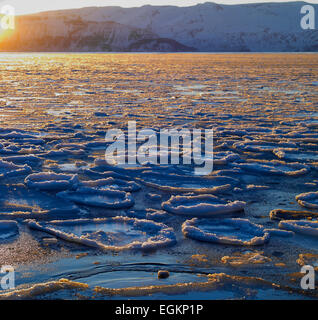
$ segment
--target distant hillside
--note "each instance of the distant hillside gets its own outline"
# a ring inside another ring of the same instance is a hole
[[[0,41],[0,50],[5,51],[167,51],[210,51],[214,52],[223,51],[231,51],[235,52],[246,51],[318,51],[318,30],[302,30],[300,26],[301,15],[300,10],[305,2],[251,4],[241,5],[221,5],[209,2],[189,7],[159,6],[145,6],[138,8],[104,7],[94,7],[70,10],[54,11],[18,17],[16,22],[17,28],[10,37]],[[318,5],[313,5],[316,10],[318,15]]]

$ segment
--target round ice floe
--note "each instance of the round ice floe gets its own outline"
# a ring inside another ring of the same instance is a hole
[[[273,150],[274,155],[275,155],[280,159],[291,161],[296,161],[305,162],[307,163],[313,161],[317,161],[318,159],[318,153],[313,151],[311,152],[305,151],[301,151],[298,149],[291,148],[284,149],[286,148],[278,148]]]
[[[140,175],[143,171],[147,169],[151,169],[151,167],[149,166],[143,166],[139,164],[131,165],[132,164],[115,165],[117,164],[112,165],[108,164],[104,159],[95,159],[94,162],[94,166],[92,166],[89,170],[85,170],[85,175],[86,173],[91,176],[93,176],[92,175],[100,177],[100,178],[108,176],[112,176],[116,178],[126,179],[131,180]]]
[[[105,140],[100,140],[98,141],[88,142],[82,146],[86,147],[84,148],[93,149],[106,149],[107,144]]]
[[[0,134],[0,138],[3,139],[7,140],[16,141],[20,143],[41,144],[44,144],[45,142],[44,140],[39,138],[38,136],[34,134],[25,133],[13,131],[12,132],[4,134]]]
[[[199,177],[187,175],[169,174],[165,174],[156,172],[151,170],[152,171],[144,171],[140,176],[140,181],[146,185],[157,189],[166,191],[175,192],[183,192],[206,193],[215,193],[224,192],[233,189],[233,187],[240,182],[238,180],[230,177],[220,176]]]
[[[276,161],[260,161],[240,163],[233,163],[232,165],[239,168],[251,173],[264,174],[271,175],[294,176],[299,176],[305,174],[309,171],[309,167],[300,163],[286,163],[282,161],[274,160]]]
[[[95,188],[99,190],[110,189],[118,190],[122,191],[133,192],[137,191],[141,189],[140,185],[133,181],[127,181],[111,177],[110,177],[106,179],[101,179],[93,181],[85,181],[81,183],[81,185]]]
[[[231,213],[238,212],[244,212],[244,210],[246,203],[241,201],[227,202],[223,201],[216,197],[212,195],[200,195],[196,196],[173,196],[167,201],[162,203],[162,208],[167,211],[174,214],[201,217],[210,217],[215,215]]]
[[[275,220],[299,220],[309,218],[318,218],[318,213],[307,211],[286,210],[283,209],[275,209],[270,212],[270,219]]]
[[[77,148],[73,147],[75,148],[68,147],[70,148],[63,148],[55,150],[51,150],[42,156],[44,156],[47,158],[64,157],[73,156],[82,156],[86,154],[86,151],[82,149]]]
[[[256,185],[250,184],[245,187],[245,191],[251,191],[266,190],[270,188],[269,186],[260,185]]]
[[[83,168],[81,171],[87,176],[93,179],[101,179],[110,177],[115,178],[117,178],[123,180],[131,180],[131,177],[126,175],[122,174],[112,171],[105,171],[104,168],[98,167],[95,167],[91,168]]]
[[[290,231],[287,231],[274,228],[268,228],[267,230],[267,228],[263,230],[268,233],[269,233],[272,238],[272,236],[283,237],[290,237],[294,236],[294,232]]]
[[[35,188],[41,190],[46,190],[59,191],[64,190],[71,189],[77,186],[79,182],[77,175],[58,174],[51,172],[42,172],[38,173],[32,174],[26,177],[25,182],[26,185],[31,188]]]
[[[307,193],[303,193],[296,196],[296,199],[299,204],[304,207],[316,209],[318,209],[318,192],[309,192]]]
[[[253,223],[246,219],[208,219],[210,220],[194,218],[190,220],[185,221],[182,226],[182,231],[185,236],[196,240],[223,244],[240,245],[249,245],[247,246],[261,245],[269,241],[270,235],[260,226]]]
[[[0,138],[3,139],[17,139],[30,138],[34,138],[35,136],[31,134],[26,132],[10,131],[11,132],[2,133],[0,134]]]
[[[11,162],[0,160],[0,178],[5,178],[14,176],[25,175],[26,175],[33,171],[32,170],[28,165],[16,165]]]
[[[149,208],[148,209],[142,210],[130,210],[126,212],[126,215],[129,217],[158,221],[166,221],[172,217],[169,214],[163,210],[157,210]]]
[[[221,262],[225,264],[232,265],[230,266],[236,267],[250,265],[254,265],[263,264],[271,262],[270,258],[263,255],[263,252],[252,252],[248,251],[244,253],[239,253],[232,256],[225,256],[221,258]]]
[[[3,143],[0,143],[0,154],[6,155],[10,155],[18,153],[18,152],[22,149],[14,144],[11,144],[7,142]]]
[[[20,184],[12,188],[12,185],[0,185],[0,216],[8,218],[8,219],[28,217],[41,218],[49,216],[53,217],[60,216],[58,217],[64,216],[68,218],[77,216],[80,211],[78,207],[73,203],[56,197],[56,196],[40,192],[36,189],[28,188],[24,185]]]
[[[298,220],[281,220],[279,224],[279,228],[287,230],[306,235],[314,236],[318,236],[318,221]]]
[[[287,147],[289,148],[296,147],[296,144],[291,142],[270,142],[264,141],[258,140],[260,141],[252,141],[238,142],[233,145],[236,149],[244,151],[261,152],[271,152],[275,149],[281,147]]]
[[[232,162],[240,160],[240,156],[238,154],[228,151],[226,152],[217,152],[213,153],[213,164],[216,165],[224,165],[230,162]]]
[[[162,198],[163,197],[159,194],[153,193],[147,193],[146,196],[149,200],[156,201],[160,201]]]
[[[48,233],[65,240],[104,250],[115,250],[138,249],[144,250],[151,249],[155,249],[171,245],[176,243],[176,238],[172,228],[170,228],[164,224],[146,220],[118,216],[116,217],[97,219],[82,219],[62,221],[53,221],[45,223],[36,222],[35,220],[28,220],[28,227]]]
[[[64,199],[72,201],[78,204],[111,209],[119,209],[128,208],[134,205],[134,201],[130,193],[125,192],[111,189],[103,189],[99,190],[94,188],[86,187],[81,187],[74,191],[66,191],[58,193],[57,196]]]
[[[134,164],[124,163],[125,164],[120,164],[115,161],[115,160],[111,162],[107,161],[107,163],[105,159],[98,159],[98,158],[94,160],[94,166],[91,168],[94,170],[101,171],[99,172],[106,171],[112,171],[123,174],[128,175],[135,175],[138,173],[142,172],[147,169],[150,169],[154,166],[149,164],[147,165],[142,165],[138,163]]]
[[[79,161],[78,161],[74,163],[62,163],[56,164],[58,163],[52,163],[53,166],[57,167],[60,171],[64,172],[73,173],[81,172],[87,168],[88,168],[89,165],[87,163]],[[49,163],[47,167],[51,166],[50,165]]]
[[[222,127],[217,127],[215,130],[215,134],[217,134],[217,136],[237,136],[241,137],[246,135],[249,133],[245,130],[238,129],[234,128]]]
[[[31,166],[35,166],[40,164],[42,160],[38,157],[34,155],[20,155],[18,156],[11,156],[3,158],[4,161],[10,162],[21,165],[27,164]]]
[[[18,234],[19,232],[18,225],[16,221],[8,220],[4,220],[0,221],[0,240],[5,240],[9,238]]]

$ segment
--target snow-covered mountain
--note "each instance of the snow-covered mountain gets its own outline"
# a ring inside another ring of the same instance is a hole
[[[147,29],[137,28],[118,23],[111,21],[102,21],[98,22],[81,20],[81,17],[76,17],[60,14],[57,16],[42,17],[38,16],[26,16],[17,19],[17,26],[16,30],[11,36],[0,43],[0,50],[19,51],[107,51],[163,51],[190,51],[195,48],[186,47],[171,39],[167,39],[161,38],[156,34]]]
[[[16,31],[0,44],[0,50],[8,50],[23,51],[27,50],[40,51],[318,51],[318,30],[302,30],[300,25],[301,15],[300,11],[305,2],[274,3],[235,5],[224,5],[209,2],[189,7],[161,6],[145,6],[137,8],[105,7],[96,7],[48,12],[18,17]],[[314,8],[318,16],[318,5],[311,4]]]

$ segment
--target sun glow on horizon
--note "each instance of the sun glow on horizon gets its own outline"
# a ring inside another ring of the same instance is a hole
[[[1,42],[5,39],[10,37],[13,34],[14,30],[8,29],[9,30],[5,30],[1,28],[0,29],[0,42]]]
[[[15,11],[13,7],[5,6],[1,6],[0,11],[0,44],[4,40],[8,38],[14,33],[15,29]]]

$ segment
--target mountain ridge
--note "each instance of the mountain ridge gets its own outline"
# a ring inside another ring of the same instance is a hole
[[[132,8],[124,8],[116,6],[102,7],[92,7],[52,11],[20,16],[16,18],[17,30],[7,39],[0,43],[0,51],[118,51],[140,51],[144,52],[151,51],[167,52],[182,51],[217,52],[243,52],[290,51],[294,52],[305,51],[318,51],[318,30],[302,30],[300,26],[301,15],[300,10],[303,5],[311,4],[318,13],[318,5],[298,1],[279,3],[258,3],[235,5],[226,5],[209,2],[187,7],[165,6],[154,6],[148,5]]]

